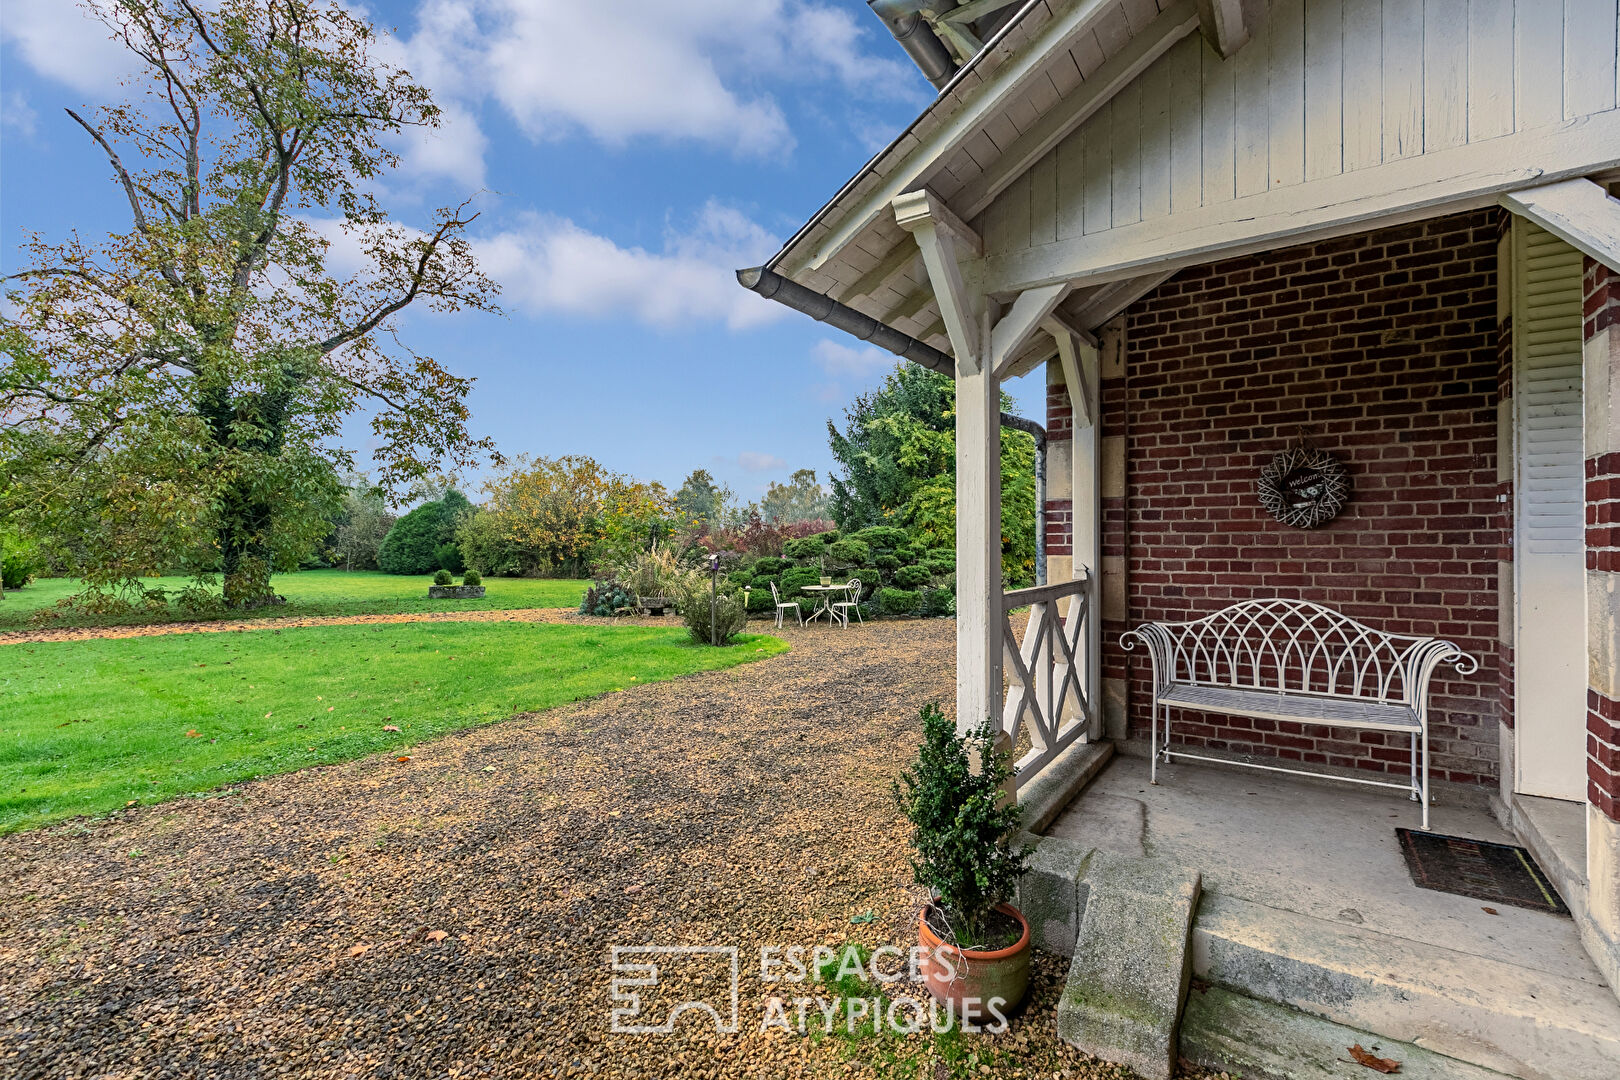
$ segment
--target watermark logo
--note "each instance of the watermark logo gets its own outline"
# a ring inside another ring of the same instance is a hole
[[[737,946],[650,945],[646,946],[612,946],[611,956],[613,975],[610,986],[612,1032],[635,1034],[671,1034],[680,1015],[688,1011],[709,1013],[717,1033],[734,1034],[739,1030],[740,960]],[[696,995],[681,996],[683,989]]]
[[[774,1030],[804,1034],[819,1026],[824,1032],[886,1029],[905,1036],[929,1029],[938,1035],[954,1030],[998,1034],[1007,1030],[1006,999],[956,996],[946,1003],[932,998],[924,984],[932,981],[955,986],[959,976],[948,949],[934,953],[917,945],[907,953],[891,945],[868,951],[851,945],[837,950],[820,944],[808,950],[800,946],[762,946],[757,977],[767,993],[757,1027],[761,1034]],[[709,1014],[716,1032],[735,1035],[740,1029],[740,959],[738,946],[652,946],[612,946],[611,1031],[620,1034],[672,1034],[679,1017],[688,1010]],[[831,994],[794,996],[790,987],[815,983]]]

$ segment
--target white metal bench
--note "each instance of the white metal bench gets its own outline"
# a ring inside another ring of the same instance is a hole
[[[1473,674],[1478,663],[1448,640],[1384,633],[1312,602],[1266,598],[1238,603],[1201,619],[1185,622],[1146,622],[1121,636],[1122,648],[1132,650],[1137,641],[1147,645],[1153,669],[1150,777],[1155,784],[1158,760],[1172,761],[1170,711],[1179,708],[1302,724],[1406,732],[1412,741],[1409,785],[1176,752],[1173,757],[1335,779],[1407,791],[1422,804],[1422,828],[1428,830],[1429,768],[1427,696],[1430,679],[1440,663],[1452,663],[1460,674]],[[1163,744],[1161,750],[1159,722],[1163,711]]]

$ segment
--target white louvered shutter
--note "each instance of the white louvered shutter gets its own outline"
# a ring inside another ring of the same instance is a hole
[[[1519,473],[1521,524],[1519,535],[1525,552],[1582,554],[1584,539],[1583,415],[1582,394],[1582,289],[1583,261],[1581,253],[1556,236],[1523,219],[1520,257],[1515,260],[1517,277],[1518,381],[1515,392],[1522,442]]]
[[[1514,219],[1514,406],[1516,425],[1516,537],[1514,557],[1517,628],[1515,648],[1515,789],[1525,794],[1575,801],[1584,798],[1586,680],[1582,359],[1583,256],[1568,244],[1523,218]]]

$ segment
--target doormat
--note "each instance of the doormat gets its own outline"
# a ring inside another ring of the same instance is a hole
[[[1399,828],[1395,829],[1411,876],[1418,887],[1493,902],[1538,910],[1569,917],[1570,912],[1526,848]]]

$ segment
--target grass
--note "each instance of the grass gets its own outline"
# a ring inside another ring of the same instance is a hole
[[[485,578],[486,596],[480,600],[429,600],[426,592],[432,576],[404,576],[335,570],[315,570],[275,575],[271,584],[289,603],[254,614],[279,617],[533,608],[576,608],[589,582],[563,579]],[[38,579],[20,591],[7,590],[0,604],[0,629],[30,627],[33,615],[82,589],[82,584],[75,578]],[[143,612],[111,617],[68,616],[51,621],[50,626],[122,625],[197,619],[172,608],[166,613]],[[177,577],[142,579],[148,586],[176,590],[188,585],[189,579]]]
[[[492,623],[412,623],[383,626],[349,625],[0,646],[0,833],[79,815],[105,813],[134,800],[144,803],[382,751],[401,756],[432,736],[636,685],[730,666],[784,652],[785,642],[752,634],[723,650],[690,644],[683,630]]]

